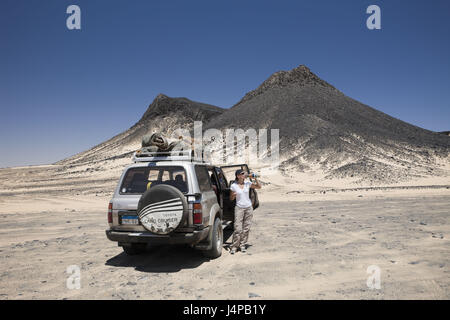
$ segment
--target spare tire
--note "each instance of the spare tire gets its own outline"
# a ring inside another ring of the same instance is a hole
[[[182,226],[188,217],[188,207],[186,199],[183,193],[178,189],[172,186],[161,184],[152,187],[143,193],[139,201],[137,210],[139,219],[142,225],[149,231],[156,234],[163,235],[171,233],[180,226]]]

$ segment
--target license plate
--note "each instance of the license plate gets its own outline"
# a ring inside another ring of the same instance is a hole
[[[139,224],[137,216],[122,216],[121,220],[122,222],[122,224],[133,225],[135,225]]]

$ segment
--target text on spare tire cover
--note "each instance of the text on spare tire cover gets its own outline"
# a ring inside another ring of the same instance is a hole
[[[161,234],[167,234],[174,230],[179,224],[183,217],[183,206],[182,202],[180,198],[175,198],[168,200],[162,201],[150,204],[143,208],[139,213],[139,217],[142,224],[146,229],[154,233]]]

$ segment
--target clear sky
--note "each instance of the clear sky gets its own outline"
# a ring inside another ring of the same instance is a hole
[[[310,0],[306,1],[194,0],[169,1],[59,0],[0,0],[0,167],[34,164],[51,163],[87,149],[127,129],[136,123],[158,93],[204,102],[227,108],[238,102],[245,93],[255,88],[275,71],[291,69],[301,64],[307,65],[314,73],[351,97],[397,118],[427,129],[437,131],[450,130],[450,1],[402,1]],[[371,3],[381,7],[381,30],[368,30],[366,26],[366,9]],[[81,9],[81,30],[70,30],[66,27],[67,7],[76,3]]]

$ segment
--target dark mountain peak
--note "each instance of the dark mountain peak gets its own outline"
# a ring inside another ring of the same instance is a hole
[[[263,85],[270,86],[285,85],[289,83],[299,82],[302,83],[313,83],[320,79],[316,75],[311,72],[309,68],[304,65],[301,65],[289,71],[280,71],[276,72],[269,77],[266,81],[264,81]]]
[[[146,111],[140,120],[140,122],[157,117],[174,116],[178,115],[188,117],[194,120],[204,120],[220,114],[225,110],[223,108],[190,100],[184,97],[170,97],[164,94],[160,93],[155,98]]]
[[[164,100],[169,98],[168,96],[162,93],[160,93],[155,97],[154,102],[157,101]]]
[[[274,73],[267,79],[256,89],[247,93],[237,104],[244,102],[266,91],[273,88],[280,88],[293,85],[294,86],[302,87],[309,86],[317,86],[329,88],[335,91],[339,91],[331,85],[314,74],[306,65],[301,65],[291,70],[287,71],[282,70]]]

